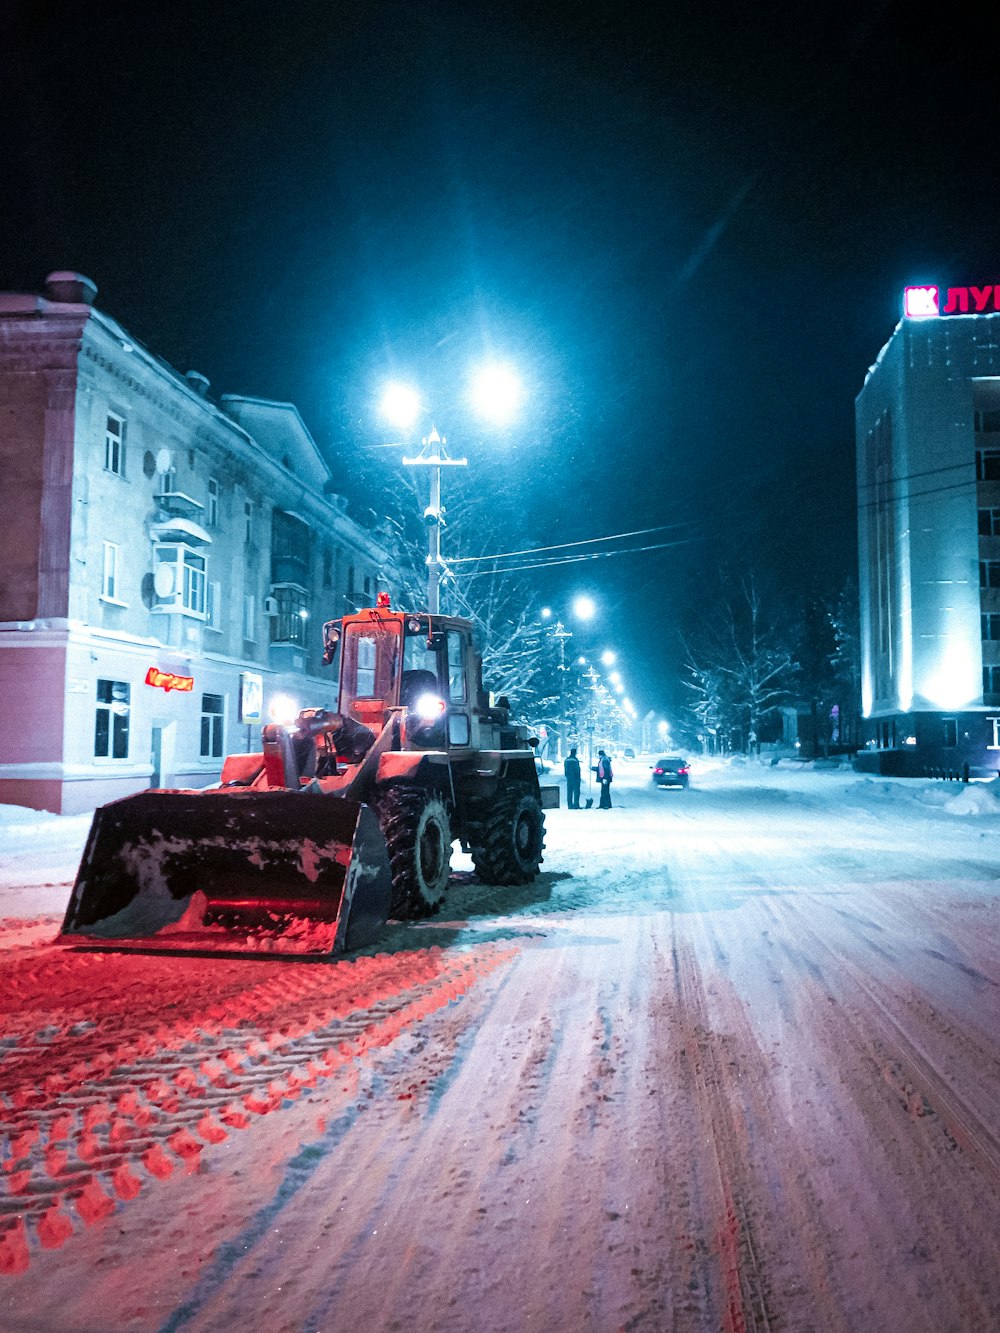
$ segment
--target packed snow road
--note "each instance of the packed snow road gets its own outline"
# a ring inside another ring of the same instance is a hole
[[[506,892],[477,885],[460,857],[443,916],[430,924],[390,928],[376,950],[338,964],[84,953],[52,943],[59,918],[26,909],[67,892],[50,845],[40,854],[48,879],[0,864],[8,919],[2,923],[0,1327],[12,1333],[141,1330],[529,1330],[1000,1330],[1000,805],[991,788],[880,782],[837,771],[696,765],[689,792],[652,790],[646,762],[619,765],[613,809],[551,812],[545,873],[531,888]]]

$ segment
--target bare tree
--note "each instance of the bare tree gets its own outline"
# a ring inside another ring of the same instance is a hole
[[[705,734],[714,737],[720,749],[758,750],[765,725],[788,699],[799,667],[786,636],[767,612],[752,574],[740,579],[736,587],[724,594],[717,616],[708,618],[708,628],[703,628],[696,639],[686,644],[688,678],[686,683],[692,694],[691,710]]]

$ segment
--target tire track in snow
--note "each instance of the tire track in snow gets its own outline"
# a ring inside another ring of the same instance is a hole
[[[31,1034],[23,1021],[7,1034],[0,1065],[4,1088],[0,1135],[4,1151],[0,1176],[0,1273],[24,1272],[36,1247],[59,1248],[79,1226],[97,1223],[134,1197],[145,1184],[168,1177],[179,1166],[194,1172],[204,1150],[250,1124],[251,1117],[275,1111],[373,1048],[392,1043],[404,1029],[454,999],[517,952],[508,946],[468,952],[428,949],[417,956],[383,955],[328,967],[271,967],[268,979],[241,992],[230,984],[225,1007],[214,998],[211,983],[191,998],[185,1017],[162,1023],[151,1035],[141,1029],[146,1014],[119,1005],[115,1014],[89,1019],[114,987],[113,975],[86,967],[79,969],[80,1000]],[[180,1004],[179,989],[169,966],[146,958],[154,975],[163,978],[172,1008]],[[93,1043],[99,1047],[96,1056],[85,1056]]]

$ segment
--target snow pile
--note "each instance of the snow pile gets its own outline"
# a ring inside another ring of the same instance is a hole
[[[998,799],[998,784],[996,780],[988,784],[972,784],[964,785],[958,795],[952,796],[943,806],[947,813],[955,815],[1000,815],[1000,799]]]

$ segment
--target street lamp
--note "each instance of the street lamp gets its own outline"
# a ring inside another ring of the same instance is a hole
[[[444,525],[445,510],[441,502],[441,467],[467,466],[467,458],[453,459],[448,453],[445,439],[430,422],[430,431],[421,439],[421,451],[413,457],[402,457],[405,466],[427,466],[430,470],[430,498],[422,516],[428,533],[428,612],[439,614],[439,587],[444,564],[441,558],[441,530]],[[500,363],[492,363],[481,367],[474,373],[470,386],[469,399],[477,414],[498,424],[508,423],[524,398],[520,382],[511,367]],[[409,431],[426,411],[420,393],[412,385],[396,382],[386,385],[381,401],[381,415],[395,426]]]

